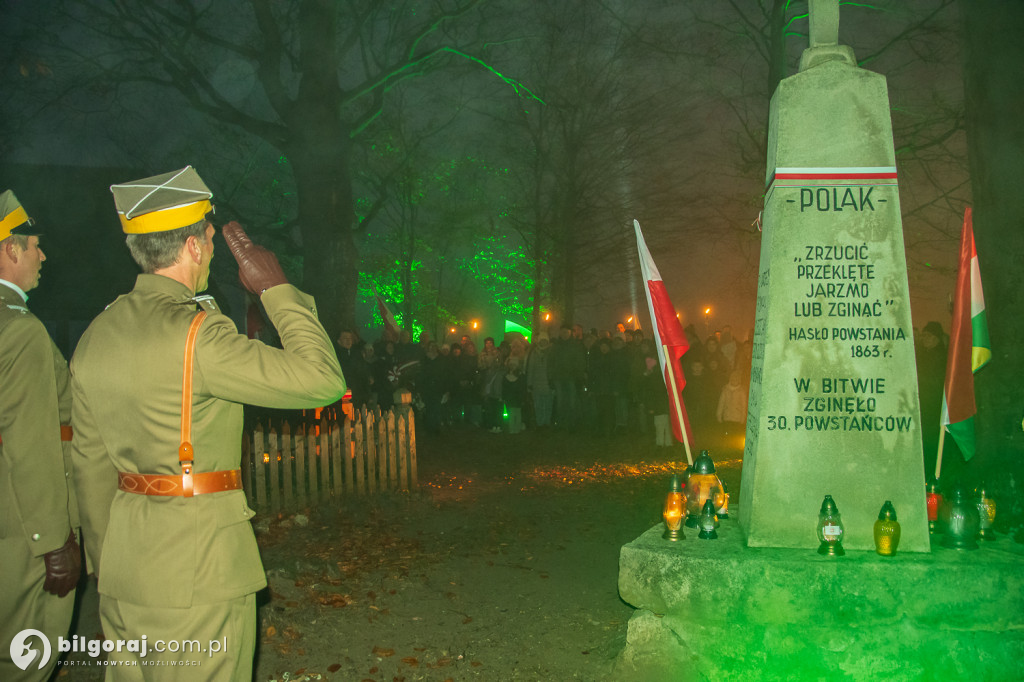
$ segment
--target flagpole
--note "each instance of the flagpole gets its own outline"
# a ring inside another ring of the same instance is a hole
[[[673,395],[676,399],[674,402],[681,433],[682,433],[683,441],[688,463],[691,467],[693,464],[693,460],[687,433],[686,424],[682,414],[681,403],[681,396],[676,384],[676,380],[674,374],[674,363],[669,361],[668,362],[669,354],[668,346],[663,344],[663,349],[666,359],[666,365]]]
[[[939,480],[940,473],[944,448],[944,442],[945,428],[943,424],[941,424],[941,416],[940,418],[940,434],[938,443],[937,458],[935,472],[935,481]]]

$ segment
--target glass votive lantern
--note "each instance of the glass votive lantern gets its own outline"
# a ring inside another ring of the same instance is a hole
[[[896,513],[891,501],[886,501],[881,508],[878,518],[874,523],[873,534],[876,551],[880,556],[891,556],[895,555],[901,536],[901,527],[897,520]]]
[[[817,536],[820,542],[817,552],[822,555],[829,556],[842,556],[846,554],[842,546],[842,540],[844,529],[839,511],[831,495],[825,495],[819,514],[817,525]]]
[[[694,462],[687,485],[687,515],[686,526],[696,529],[699,525],[698,520],[706,501],[711,498],[713,505],[716,505],[715,496],[723,491],[723,484],[716,474],[714,463],[707,450],[703,450]]]
[[[716,494],[715,498],[716,514],[720,520],[729,518],[728,503],[729,505],[729,495],[728,488],[723,480],[721,490]]]
[[[678,475],[672,475],[669,491],[666,497],[663,509],[663,519],[666,527],[662,537],[670,541],[676,541],[685,539],[685,535],[682,529],[684,515],[686,507],[686,497],[682,490]]]
[[[928,524],[930,533],[935,533],[940,531],[938,519],[939,519],[939,510],[942,503],[942,497],[938,483],[934,480],[930,480],[926,485],[926,500]]]
[[[978,537],[982,539],[991,541],[996,539],[993,526],[996,515],[996,502],[988,493],[984,485],[980,485],[975,491],[975,503],[978,509],[979,515],[979,526]]]
[[[945,531],[942,542],[942,546],[961,550],[977,550],[979,546],[976,540],[980,523],[978,508],[968,497],[963,484],[958,484],[954,488],[949,499],[945,501],[942,512]]]
[[[698,520],[700,530],[698,537],[702,539],[718,539],[716,528],[718,521],[716,517],[714,504],[711,499],[707,499],[705,502]]]

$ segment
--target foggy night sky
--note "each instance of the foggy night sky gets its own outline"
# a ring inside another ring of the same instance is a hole
[[[710,330],[729,324],[741,339],[752,329],[760,240],[754,224],[761,206],[764,176],[763,156],[748,137],[762,135],[767,121],[767,100],[757,96],[767,69],[748,38],[743,36],[744,24],[723,2],[709,7],[651,1],[611,3],[619,22],[604,16],[611,51],[629,42],[628,57],[617,62],[624,80],[650,88],[656,107],[631,125],[668,130],[663,143],[627,151],[629,174],[603,195],[612,207],[602,234],[622,230],[618,246],[594,261],[577,286],[577,323],[609,329],[639,309],[643,327],[649,327],[632,232],[631,218],[638,218],[674,304],[703,333],[703,308],[711,306]],[[963,208],[970,200],[963,129],[954,132],[941,144],[919,148],[906,130],[939,130],[963,110],[956,9],[944,9],[905,45],[885,51],[864,66],[888,77],[898,148],[908,148],[897,156],[914,326],[936,319],[948,329],[947,295],[954,285],[957,240]],[[45,216],[50,206],[28,205],[28,198],[44,195],[59,203],[62,188],[22,188],[10,168],[12,164],[73,166],[88,169],[144,169],[155,174],[193,163],[215,191],[215,203],[234,189],[232,169],[249,164],[274,164],[281,155],[260,141],[210,125],[209,119],[149,89],[121,86],[115,93],[94,90],[95,100],[35,110],[30,121],[6,124],[2,177],[34,214]],[[456,78],[439,72],[408,83],[401,93],[403,107],[426,122],[454,101],[461,104],[459,123],[430,142],[432,157],[472,155],[501,165],[511,162],[498,143],[504,133],[487,111],[507,105],[509,94],[493,77],[460,69]],[[873,54],[892,37],[942,4],[935,0],[881,3],[885,11],[843,7],[839,39],[863,58]],[[118,230],[109,193],[96,197],[96,206],[110,209],[106,224],[64,224],[44,241],[55,255],[44,267],[42,284],[32,295],[34,305],[43,309],[68,286],[64,271],[84,265],[73,260],[74,249],[54,249],[51,241],[67,233],[83,240],[93,230]],[[261,107],[252,63],[237,58],[211,65],[211,78],[224,98],[244,107]],[[6,36],[4,79],[16,79],[32,34]],[[495,66],[532,88],[529,49],[510,53]],[[515,35],[515,11],[530,3],[507,2],[491,4],[492,17],[507,6],[506,30]],[[116,296],[136,274],[131,271],[101,280]],[[807,39],[796,37],[789,40],[789,75]],[[106,262],[113,268],[132,267],[124,249]],[[24,11],[27,3],[6,1],[1,12]],[[12,96],[4,95],[5,112],[22,104]],[[806,31],[806,19],[793,23],[794,31]],[[650,55],[639,48],[649,39]]]

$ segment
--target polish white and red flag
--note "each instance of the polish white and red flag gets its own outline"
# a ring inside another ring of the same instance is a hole
[[[681,366],[681,358],[689,348],[689,343],[669,297],[660,273],[651,256],[644,239],[638,220],[634,221],[641,270],[646,284],[646,292],[659,360],[669,397],[670,417],[675,438],[686,445],[689,458],[689,444],[693,438],[681,391],[685,386],[685,379]]]

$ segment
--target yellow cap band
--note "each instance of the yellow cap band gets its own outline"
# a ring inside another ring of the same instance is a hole
[[[25,223],[29,222],[29,217],[23,207],[19,206],[0,221],[0,240],[5,239],[11,235],[13,230]]]
[[[208,199],[198,202],[163,210],[154,211],[139,215],[131,219],[126,218],[122,212],[118,214],[123,227],[123,231],[128,234],[143,234],[173,230],[200,222],[212,209],[212,204]]]

